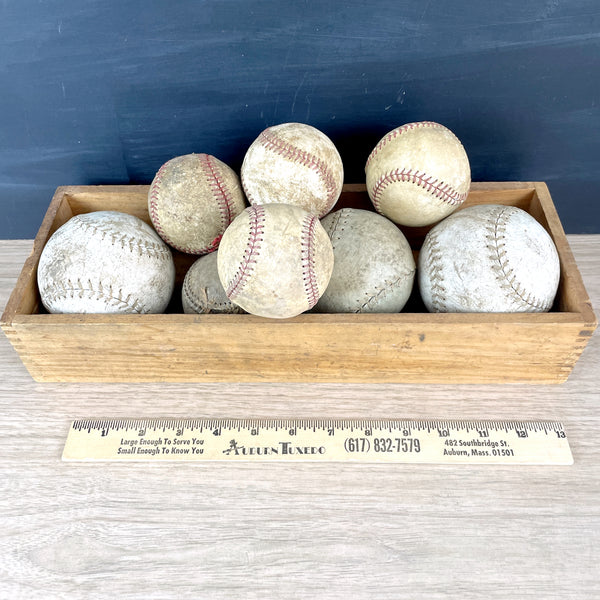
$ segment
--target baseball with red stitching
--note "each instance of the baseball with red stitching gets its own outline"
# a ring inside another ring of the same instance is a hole
[[[217,267],[218,249],[216,251],[198,258],[186,273],[182,288],[182,305],[184,313],[188,314],[223,313],[240,313],[244,312],[241,308],[233,304],[226,295],[218,275]]]
[[[391,131],[383,137],[375,147],[368,158],[365,169],[367,190],[374,207],[380,213],[398,224],[409,226],[423,226],[436,223],[454,212],[466,199],[470,185],[470,167],[468,157],[462,144],[452,132],[441,124],[429,121],[406,124]]]
[[[201,255],[209,253],[216,249],[225,230],[233,220],[246,206],[244,195],[237,174],[227,165],[213,156],[206,154],[189,154],[173,158],[160,167],[151,185],[148,196],[148,208],[152,224],[164,241],[172,247],[184,253]]]
[[[328,235],[317,216],[297,206],[282,204],[267,204],[248,207],[233,222],[223,236],[219,250],[217,264],[219,277],[229,299],[249,313],[263,317],[286,318],[295,316],[312,308],[326,289],[332,273],[334,259],[332,245]]]
[[[560,269],[558,253],[550,235],[534,217],[518,207],[492,204],[466,207],[434,226],[426,236],[419,255],[418,272],[419,291],[426,307],[431,312],[546,312],[552,307],[559,283]]]
[[[244,190],[250,204],[282,203],[295,205],[315,214],[320,218],[330,212],[341,194],[344,176],[342,160],[333,142],[321,131],[311,126],[300,123],[285,123],[265,129],[252,144],[247,151],[241,169],[241,179]]]
[[[376,312],[397,313],[403,309],[412,291],[415,273],[415,263],[412,251],[406,237],[394,223],[375,212],[351,208],[345,208],[328,214],[321,222],[331,239],[334,253],[334,266],[331,278],[326,290],[315,307],[315,311],[331,313],[359,313]]]

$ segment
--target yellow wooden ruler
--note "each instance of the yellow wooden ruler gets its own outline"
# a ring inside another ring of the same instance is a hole
[[[64,461],[225,461],[229,462],[260,461],[294,462],[298,461],[460,464],[510,464],[571,465],[573,460],[565,431],[561,423],[550,421],[459,421],[453,420],[283,419],[82,419],[73,422],[68,433],[63,454]]]

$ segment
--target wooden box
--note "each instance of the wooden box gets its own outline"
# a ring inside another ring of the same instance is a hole
[[[551,312],[540,314],[427,314],[416,290],[401,314],[304,314],[291,319],[276,320],[247,315],[183,315],[180,297],[182,279],[195,258],[174,251],[178,284],[168,313],[155,315],[45,314],[36,284],[36,270],[41,252],[49,236],[73,215],[96,210],[118,210],[136,215],[149,222],[147,207],[148,186],[102,186],[58,187],[2,317],[2,326],[33,378],[38,381],[69,382],[168,382],[400,382],[423,383],[490,383],[511,382],[556,383],[565,381],[598,323],[546,185],[540,182],[473,183],[465,206],[486,203],[513,205],[528,211],[549,231],[558,249],[562,272],[558,296]],[[335,210],[348,205],[373,210],[363,185],[346,185]],[[416,255],[428,228],[402,228]]]

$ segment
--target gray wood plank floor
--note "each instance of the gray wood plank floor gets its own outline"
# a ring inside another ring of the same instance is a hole
[[[32,381],[6,337],[0,335],[0,599],[69,598],[281,598],[540,599],[600,598],[599,393],[600,340],[595,334],[567,382],[559,386],[524,386],[301,384],[40,384]],[[83,416],[323,417],[529,419],[558,419],[565,424],[575,463],[569,467],[451,466],[351,464],[65,464],[60,459],[70,420]],[[568,236],[596,311],[600,305],[600,236]],[[4,307],[32,242],[0,241],[0,307]]]

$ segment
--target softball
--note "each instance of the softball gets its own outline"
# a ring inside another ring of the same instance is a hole
[[[400,312],[406,303],[412,290],[415,273],[415,263],[411,249],[404,235],[395,224],[386,218],[373,212],[358,209],[346,208],[329,214],[321,222],[331,239],[334,255],[334,267],[328,287],[315,307],[316,311],[329,313]]]
[[[175,267],[170,249],[147,223],[132,215],[113,211],[98,211],[74,216],[51,236],[41,254],[37,275],[38,285],[42,301],[47,310],[52,313],[160,313],[165,311],[172,295],[175,281]]]
[[[545,312],[551,308],[558,288],[560,273],[559,257],[551,237],[538,221],[526,212],[516,207],[499,205],[478,205],[466,208],[452,215],[431,229],[427,235],[419,255],[418,272],[419,289],[427,309],[432,312]]]

